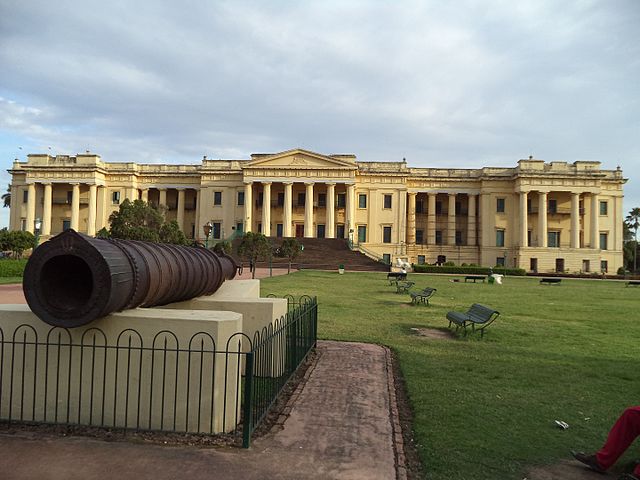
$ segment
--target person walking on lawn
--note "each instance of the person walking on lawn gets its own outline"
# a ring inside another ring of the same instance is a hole
[[[594,454],[589,455],[582,452],[578,452],[572,451],[572,455],[579,461],[591,469],[598,472],[603,473],[610,468],[640,434],[640,406],[633,406],[626,409],[618,419],[611,429],[609,433],[606,441],[602,448]],[[640,462],[635,467],[632,474],[624,474],[617,480],[640,480]]]

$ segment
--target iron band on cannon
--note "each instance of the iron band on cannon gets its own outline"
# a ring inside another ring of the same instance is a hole
[[[61,327],[78,327],[114,312],[139,307],[159,306],[215,293],[225,280],[233,279],[239,267],[232,257],[226,254],[219,255],[208,249],[140,241],[93,238],[71,230],[67,230],[41,245],[34,251],[25,268],[23,283],[23,289],[28,305],[37,316],[48,324]]]

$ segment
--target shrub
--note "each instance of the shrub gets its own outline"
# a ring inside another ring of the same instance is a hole
[[[440,273],[463,274],[482,274],[486,275],[490,273],[490,267],[470,266],[453,266],[415,265],[414,263],[413,268],[414,272],[421,273]],[[524,269],[499,267],[495,269],[495,273],[519,276],[524,276],[526,273]]]
[[[4,259],[0,261],[0,277],[22,277],[27,261],[26,259]]]

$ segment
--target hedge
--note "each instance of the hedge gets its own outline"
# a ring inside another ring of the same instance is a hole
[[[461,274],[472,274],[487,275],[491,272],[489,267],[475,266],[438,266],[422,264],[412,264],[413,271],[419,273],[438,273]],[[516,268],[512,268],[494,267],[492,273],[501,274],[505,274],[515,276],[524,276],[526,273],[524,269]]]
[[[0,277],[22,277],[26,263],[27,263],[27,259],[0,259]]]

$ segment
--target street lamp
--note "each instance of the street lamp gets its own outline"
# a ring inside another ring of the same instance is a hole
[[[35,243],[34,248],[34,249],[38,246],[39,238],[41,230],[42,223],[40,218],[36,218],[34,222]]]
[[[205,243],[205,247],[208,248],[208,245],[209,237],[211,233],[212,229],[212,225],[210,221],[203,225],[203,230],[206,238]]]

